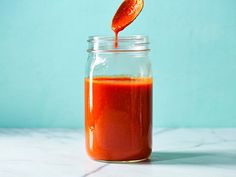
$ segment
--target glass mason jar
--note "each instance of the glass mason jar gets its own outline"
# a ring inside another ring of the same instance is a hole
[[[89,54],[86,67],[85,84],[85,133],[86,149],[89,156],[93,159],[107,161],[117,161],[134,162],[148,159],[151,153],[152,145],[152,80],[151,65],[148,56],[149,50],[148,46],[149,42],[146,36],[138,36],[120,37],[118,41],[118,47],[114,48],[114,37],[91,36],[88,40],[89,45],[88,50]]]

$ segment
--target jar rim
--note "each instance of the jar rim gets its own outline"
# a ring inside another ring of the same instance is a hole
[[[140,41],[141,39],[144,42],[149,42],[148,40],[148,36],[144,35],[130,35],[128,36],[119,36],[118,41],[136,40]],[[88,42],[94,42],[98,40],[102,40],[113,41],[115,40],[114,36],[109,36],[97,35],[93,35],[88,37]]]
[[[89,36],[88,39],[89,46],[87,51],[90,52],[136,52],[149,51],[150,49],[148,48],[149,42],[148,36],[142,35],[137,35],[123,36],[119,36],[118,41],[118,47],[116,48],[114,47],[115,37],[113,36],[109,36],[95,35],[93,36]]]

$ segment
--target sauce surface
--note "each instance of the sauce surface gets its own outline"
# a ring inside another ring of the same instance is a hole
[[[151,152],[152,140],[152,78],[140,78],[118,77],[96,77],[90,80],[86,77],[85,82],[85,122],[86,144],[86,148],[88,153],[93,159],[118,161],[123,160],[135,160],[148,158]]]

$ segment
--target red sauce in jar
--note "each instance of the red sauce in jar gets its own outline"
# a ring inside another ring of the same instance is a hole
[[[97,160],[118,161],[125,161],[145,159],[148,158],[151,152],[152,140],[152,78],[112,77],[96,77],[91,79],[85,78],[85,122],[86,144],[86,148],[88,153],[92,158]]]

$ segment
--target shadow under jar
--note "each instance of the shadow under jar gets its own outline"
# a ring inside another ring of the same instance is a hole
[[[88,43],[89,43],[88,51],[89,55],[86,66],[85,87],[85,133],[86,149],[88,154],[92,159],[106,161],[135,162],[148,159],[151,153],[152,145],[152,82],[151,65],[148,56],[149,50],[148,46],[149,42],[146,36],[138,36],[120,37],[118,43],[118,47],[114,48],[114,37],[95,36],[89,37]]]

